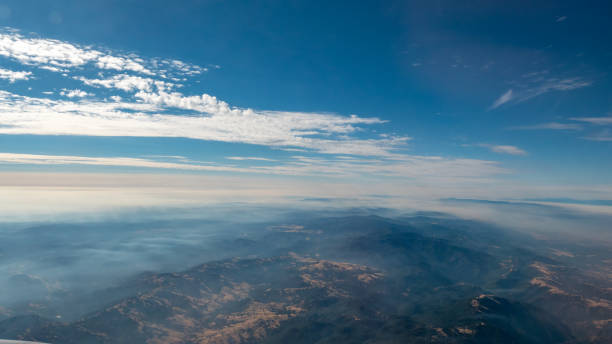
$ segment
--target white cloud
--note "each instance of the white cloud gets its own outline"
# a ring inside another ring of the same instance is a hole
[[[523,150],[515,146],[509,145],[493,145],[488,148],[494,152],[513,155],[527,155],[527,153]]]
[[[75,79],[82,81],[85,85],[97,87],[99,86],[107,88],[113,88],[122,90],[127,92],[140,91],[145,91],[150,92],[154,90],[153,86],[155,86],[157,90],[164,91],[175,86],[173,83],[157,80],[150,78],[145,78],[138,76],[133,76],[126,74],[119,74],[107,79],[88,79],[84,77],[76,77]]]
[[[277,161],[274,159],[272,159],[260,157],[247,157],[234,156],[230,157],[227,157],[225,158],[229,160],[246,161],[250,160],[255,161],[269,161],[267,162]]]
[[[557,22],[562,22],[566,20],[567,18],[567,16],[561,16],[557,18],[556,21]]]
[[[128,70],[151,75],[153,73],[142,65],[140,61],[125,57],[121,57],[106,55],[102,55],[95,60],[96,66],[103,69],[110,69],[120,71]]]
[[[496,145],[485,143],[479,143],[477,144],[464,144],[463,147],[471,147],[473,146],[486,148],[493,152],[497,153],[515,155],[527,155],[527,152],[515,146],[509,145]]]
[[[281,148],[292,147],[309,149],[324,153],[390,156],[394,150],[403,146],[409,138],[405,137],[387,137],[379,139],[358,139],[345,136],[357,130],[359,126],[383,123],[380,119],[328,114],[265,111],[236,108],[209,95],[185,97],[178,93],[142,93],[137,94],[144,102],[109,102],[92,100],[70,101],[22,96],[0,90],[0,133],[5,134],[114,136],[149,137],[181,137],[202,140],[255,144]],[[201,115],[184,115],[160,114],[159,111],[168,111],[173,109],[200,111]]]
[[[88,87],[103,87],[110,90],[105,99],[98,99],[88,90],[62,88],[59,94],[74,100],[60,100],[52,98],[34,98],[0,90],[0,133],[9,134],[111,136],[152,137],[179,137],[202,140],[255,144],[284,149],[300,149],[330,154],[348,154],[390,157],[411,138],[403,136],[382,136],[378,138],[356,138],[353,133],[364,131],[367,126],[385,123],[376,117],[344,116],[334,114],[273,111],[235,107],[208,94],[186,95],[175,91],[180,85],[167,80],[186,80],[187,76],[199,73],[205,69],[178,60],[150,59],[146,60],[137,56],[110,52],[51,39],[25,37],[15,30],[0,31],[0,55],[24,64],[61,72],[69,81],[78,80]],[[86,70],[90,76],[97,70],[98,79],[77,74]],[[114,94],[117,89],[131,94]],[[149,76],[133,75],[125,72],[141,73]]]
[[[83,67],[90,64],[100,69],[122,71],[128,71],[151,75],[162,75],[170,69],[185,75],[197,74],[204,70],[203,68],[176,60],[155,60],[147,61],[132,54],[111,53],[100,49],[95,49],[89,46],[82,46],[65,42],[59,40],[29,37],[20,34],[17,30],[7,29],[0,31],[0,55],[14,60],[26,65],[35,66],[57,72],[67,72],[70,68]]]
[[[149,168],[166,169],[187,170],[202,171],[247,172],[248,170],[226,166],[213,166],[164,162],[154,160],[137,158],[123,157],[95,157],[73,156],[49,155],[22,154],[4,153],[0,153],[0,163],[11,164],[57,165],[88,165],[105,166],[126,167]]]
[[[612,116],[609,116],[605,117],[573,117],[569,119],[572,119],[570,120],[583,122],[595,125],[612,125]]]
[[[70,71],[67,69],[60,68],[52,66],[39,66],[38,68],[54,72],[59,73],[65,73]]]
[[[530,73],[522,77],[527,77],[527,81],[516,84],[516,87],[507,91],[498,98],[494,102],[489,108],[489,110],[495,109],[507,103],[520,103],[541,95],[554,91],[568,91],[586,87],[591,85],[592,82],[579,77],[567,78],[546,78],[542,77],[541,73]]]
[[[543,123],[534,125],[526,126],[520,126],[511,128],[511,129],[522,130],[582,130],[583,128],[581,125],[572,123],[547,122],[549,123]]]
[[[5,79],[12,83],[18,80],[29,80],[32,74],[31,72],[23,71],[14,71],[1,68],[0,69],[0,79]]]
[[[68,90],[70,89],[62,89],[62,92],[61,90],[60,95],[65,96],[69,98],[82,98],[87,96],[90,95],[90,94],[82,90],[76,89]]]
[[[592,141],[607,142],[608,142],[612,141],[612,132],[608,129],[607,128],[603,130],[585,137],[582,138],[585,139]]]
[[[497,99],[495,101],[491,106],[490,109],[494,109],[508,102],[512,99],[513,95],[513,93],[512,89],[510,89],[503,94]]]
[[[317,158],[301,156],[296,156],[286,161],[264,166],[259,165],[245,166],[226,165],[217,163],[198,163],[182,157],[159,157],[155,159],[127,157],[98,157],[26,154],[19,153],[0,153],[0,164],[61,165],[86,165],[179,170],[213,172],[228,172],[271,175],[302,176],[349,177],[353,178],[374,177],[388,177],[416,179],[420,182],[429,181],[446,181],[444,182],[476,180],[508,172],[499,167],[497,163],[489,161],[474,159],[450,159],[439,157],[405,156],[398,159],[373,159],[345,160],[329,158]],[[247,158],[237,159],[246,161],[262,159]],[[159,159],[169,159],[172,161],[164,161]],[[265,161],[275,161],[269,159]]]
[[[549,79],[544,83],[537,88],[534,96],[553,90],[564,91],[572,90],[589,86],[593,83],[592,82],[578,77],[573,78],[559,79],[553,78]]]

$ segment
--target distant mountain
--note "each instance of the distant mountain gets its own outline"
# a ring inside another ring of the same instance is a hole
[[[140,273],[114,287],[66,294],[63,303],[78,309],[79,316],[65,320],[41,316],[62,307],[57,301],[47,306],[26,305],[25,312],[33,315],[12,317],[0,322],[0,338],[43,341],[56,344],[147,343],[384,343],[602,343],[611,341],[612,298],[609,278],[610,268],[604,263],[609,251],[568,244],[554,247],[524,235],[509,232],[482,224],[445,217],[433,218],[421,215],[391,220],[375,216],[355,216],[303,219],[298,223],[274,223],[241,236],[221,238],[214,247],[237,257],[212,261],[175,273]],[[24,283],[27,277],[17,276],[13,283]]]
[[[397,298],[397,303],[402,303],[402,296],[389,294],[385,274],[381,271],[361,265],[292,256],[258,259],[236,259],[205,264],[180,273],[152,274],[143,279],[138,293],[72,323],[63,323],[32,317],[11,319],[0,323],[0,335],[21,339],[70,344],[109,343],[287,343],[329,343],[396,342],[401,339],[427,343],[432,342],[449,343],[472,342],[493,343],[562,343],[568,336],[567,331],[560,328],[531,308],[496,297],[482,296],[453,305],[445,311],[454,315],[433,323],[425,323],[400,312],[386,301]]]

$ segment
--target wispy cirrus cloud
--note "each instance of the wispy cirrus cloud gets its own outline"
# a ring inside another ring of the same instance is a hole
[[[477,143],[475,144],[463,144],[462,147],[479,147],[486,148],[491,151],[496,153],[514,155],[521,156],[529,154],[522,149],[512,145],[499,145],[484,143]]]
[[[515,146],[509,145],[492,145],[487,147],[493,152],[500,153],[514,155],[527,155],[527,152]]]
[[[606,142],[612,142],[612,132],[611,132],[607,130],[602,132],[588,136],[584,137],[585,139],[593,141]]]
[[[261,157],[250,157],[234,156],[230,156],[232,157],[227,157],[225,158],[229,160],[244,161],[249,161],[247,160],[254,161],[264,161],[268,162],[277,161],[276,159],[265,158]]]
[[[519,126],[508,128],[511,130],[545,130],[568,131],[581,131],[591,129],[591,132],[580,138],[592,141],[612,141],[612,134],[607,128],[597,132],[593,132],[594,127],[608,126],[612,125],[612,116],[602,116],[600,117],[572,117],[568,119],[572,121],[579,122],[581,123],[570,123],[550,122],[526,126]]]
[[[571,120],[576,121],[583,122],[594,125],[598,125],[602,126],[607,125],[612,125],[612,116],[603,116],[599,117],[574,117],[570,118]]]
[[[514,130],[552,130],[569,131],[573,131],[582,130],[583,126],[579,124],[573,123],[548,122],[546,123],[542,123],[533,125],[523,126],[518,126],[510,128]]]
[[[128,167],[183,170],[204,171],[239,172],[247,170],[234,167],[227,166],[218,166],[168,162],[142,158],[124,157],[98,157],[76,156],[50,155],[22,154],[8,153],[0,153],[0,163],[10,164],[47,165],[86,165],[103,166]]]
[[[595,127],[597,131],[591,133],[581,138],[592,141],[607,142],[612,141],[612,133],[608,126],[612,126],[612,116],[591,116],[589,117],[573,117],[569,119],[571,120],[581,122],[592,127]]]
[[[569,91],[589,86],[593,83],[580,77],[563,78],[551,77],[545,77],[540,73],[532,73],[525,76],[524,80],[513,83],[517,86],[506,91],[495,100],[489,108],[491,110],[498,108],[505,104],[515,104],[520,103],[541,95],[554,91]]]
[[[490,109],[494,109],[506,103],[507,103],[513,99],[513,91],[514,90],[510,89],[504,93],[498,98],[496,99],[490,107]]]
[[[229,160],[239,161],[241,164],[203,163],[180,157],[151,156],[147,157],[97,157],[62,155],[52,155],[9,153],[0,153],[0,164],[40,165],[101,166],[191,171],[224,172],[293,176],[346,177],[390,177],[413,178],[419,181],[443,180],[447,181],[459,179],[468,180],[494,176],[508,172],[495,162],[475,159],[455,159],[432,156],[406,156],[390,159],[343,159],[320,157],[294,156],[283,162],[262,166],[261,164],[249,165],[252,160],[274,162],[274,159],[246,157],[228,157]]]

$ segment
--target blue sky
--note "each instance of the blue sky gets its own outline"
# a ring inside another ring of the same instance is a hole
[[[315,183],[300,190],[346,183],[348,189],[359,190],[380,184],[380,194],[430,194],[440,197],[470,196],[492,198],[551,197],[604,199],[612,190],[612,79],[612,26],[609,22],[612,6],[607,2],[519,1],[511,2],[473,1],[357,2],[267,1],[248,4],[237,1],[185,1],[172,5],[165,1],[62,1],[44,2],[19,0],[0,3],[0,130],[0,171],[5,174],[6,185],[18,185],[20,172],[39,173],[46,181],[61,173],[103,174],[194,175],[211,178],[232,177],[231,185],[249,185],[263,177],[269,183]]]

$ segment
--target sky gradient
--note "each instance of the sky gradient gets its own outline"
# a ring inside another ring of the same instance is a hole
[[[612,193],[612,44],[612,32],[610,3],[559,1],[496,3],[490,1],[350,2],[265,1],[251,4],[235,1],[186,1],[175,7],[166,1],[38,1],[4,1],[0,6],[0,182],[2,202],[12,202],[11,211],[26,214],[39,206],[52,213],[49,198],[74,209],[100,203],[110,207],[191,204],[204,201],[297,200],[317,197],[358,200],[360,205],[402,205],[447,198],[609,200]]]

